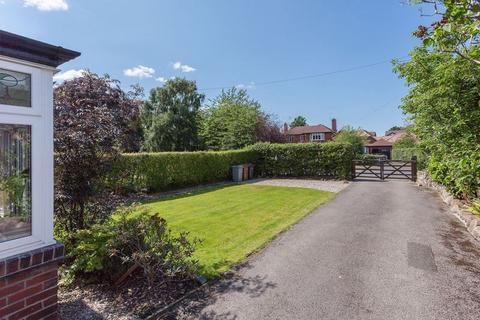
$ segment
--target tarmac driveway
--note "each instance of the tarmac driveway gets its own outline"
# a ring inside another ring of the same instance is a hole
[[[167,318],[200,319],[309,319],[480,319],[480,254],[479,245],[453,217],[447,213],[440,199],[434,194],[405,181],[365,182],[353,182],[333,200],[321,207],[274,241],[262,252],[254,256],[232,276],[207,287],[171,313]]]

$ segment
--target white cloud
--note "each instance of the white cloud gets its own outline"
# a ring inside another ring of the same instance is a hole
[[[159,82],[164,83],[168,80],[167,79],[163,77],[159,77],[155,79],[155,80]]]
[[[251,82],[247,84],[239,84],[235,86],[238,89],[255,89],[255,83],[253,82]]]
[[[196,69],[188,65],[182,63],[178,61],[173,64],[173,68],[176,70],[181,70],[183,72],[187,73],[195,71]]]
[[[138,65],[138,66],[124,70],[124,75],[131,77],[146,78],[151,78],[155,72],[156,71],[152,68],[143,66],[144,65]]]
[[[173,76],[169,78],[161,77],[156,78],[155,80],[162,83],[163,84],[167,82],[169,80],[173,80],[176,78]]]
[[[27,7],[34,7],[41,11],[64,11],[68,10],[69,6],[65,0],[24,0],[24,6]]]
[[[82,77],[85,71],[81,69],[79,70],[72,69],[67,71],[58,73],[55,76],[54,74],[53,80],[56,82],[60,83],[66,81],[71,80],[75,78]]]

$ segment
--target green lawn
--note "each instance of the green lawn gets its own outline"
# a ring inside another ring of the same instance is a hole
[[[206,190],[192,194],[151,201],[143,205],[159,214],[166,219],[172,229],[176,231],[189,231],[191,236],[203,239],[197,250],[195,255],[202,265],[202,273],[208,277],[213,277],[229,269],[233,265],[243,260],[246,256],[262,247],[276,235],[303,217],[317,207],[334,197],[334,193],[310,189],[252,185],[235,185],[225,187]]]

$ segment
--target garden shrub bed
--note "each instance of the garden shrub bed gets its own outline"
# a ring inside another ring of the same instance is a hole
[[[342,179],[349,179],[351,176],[351,168],[354,157],[354,149],[352,145],[345,143],[328,142],[326,143],[316,143],[280,144],[260,143],[253,145],[249,149],[257,153],[257,172],[264,176],[281,177],[293,176],[296,177],[316,177]]]

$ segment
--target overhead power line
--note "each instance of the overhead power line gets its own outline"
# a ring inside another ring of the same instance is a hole
[[[255,87],[290,82],[308,79],[315,78],[323,77],[337,74],[350,72],[358,70],[370,68],[381,64],[390,63],[393,59],[387,59],[389,60],[384,60],[373,63],[362,65],[357,66],[333,71],[321,73],[288,78],[267,81],[261,82],[253,82]],[[227,89],[237,86],[235,85],[230,85],[232,86],[212,87],[199,89],[199,91],[203,91],[218,90]],[[401,60],[408,56],[398,58]]]

